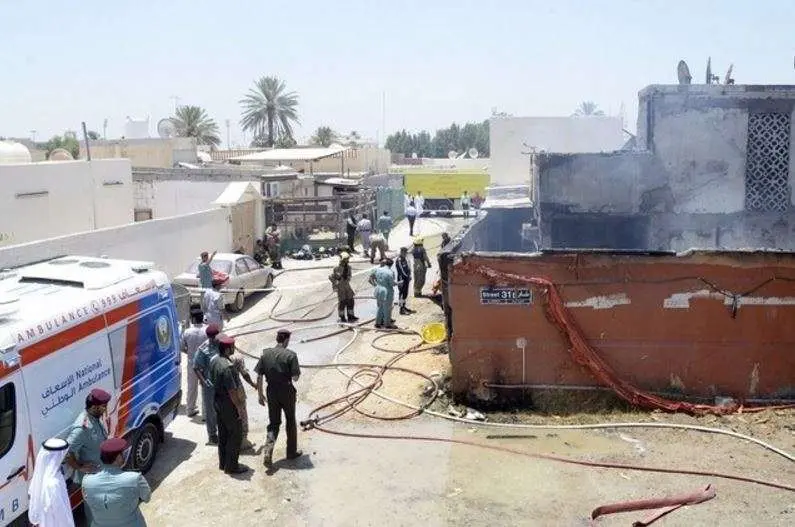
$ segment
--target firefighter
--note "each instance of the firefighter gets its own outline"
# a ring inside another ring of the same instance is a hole
[[[332,284],[333,291],[337,293],[338,303],[338,314],[340,322],[355,322],[359,319],[354,314],[354,292],[350,284],[352,272],[349,262],[350,256],[348,252],[341,252],[339,256],[339,265],[335,267],[329,278]]]
[[[412,252],[414,273],[414,297],[422,297],[422,289],[425,283],[427,270],[431,268],[431,264],[426,251],[423,245],[424,243],[422,238],[418,237],[414,239]]]

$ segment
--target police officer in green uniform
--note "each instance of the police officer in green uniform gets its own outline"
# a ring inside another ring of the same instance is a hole
[[[268,466],[272,465],[272,455],[281,424],[281,415],[284,411],[287,440],[287,458],[292,460],[302,456],[303,452],[297,449],[296,400],[296,390],[293,384],[300,376],[299,362],[295,353],[287,348],[291,334],[288,330],[278,330],[277,335],[277,347],[265,349],[255,368],[257,375],[257,389],[259,397],[259,405],[266,406],[266,394],[269,417],[269,423],[267,427],[267,437],[264,449],[264,464]],[[267,391],[263,394],[263,376],[267,382]]]
[[[91,513],[90,527],[146,527],[146,522],[139,508],[140,502],[148,502],[152,494],[148,483],[141,473],[122,470],[126,462],[129,445],[123,438],[112,438],[101,442],[100,453],[102,465],[101,471],[85,476],[82,485],[83,500]]]
[[[217,445],[218,441],[217,426],[217,418],[214,406],[214,395],[213,386],[209,378],[209,367],[212,360],[218,353],[218,342],[216,337],[220,334],[220,328],[215,324],[209,324],[205,331],[207,338],[205,342],[201,344],[195,354],[192,366],[200,382],[202,393],[202,405],[203,415],[208,436],[208,445]]]
[[[242,385],[238,372],[230,358],[235,348],[235,340],[225,335],[220,335],[217,340],[219,353],[210,361],[209,376],[214,390],[214,404],[217,417],[219,468],[227,474],[239,474],[249,471],[248,467],[238,463],[243,436],[243,420],[245,413],[243,406],[246,402],[241,396]]]
[[[107,410],[107,406],[111,399],[111,394],[104,390],[97,388],[90,391],[85,401],[85,410],[79,414],[70,429],[67,439],[69,446],[69,451],[65,459],[65,464],[74,470],[72,481],[77,484],[81,483],[86,474],[91,474],[99,471],[101,463],[100,450],[101,443],[107,439],[107,431],[101,419]]]

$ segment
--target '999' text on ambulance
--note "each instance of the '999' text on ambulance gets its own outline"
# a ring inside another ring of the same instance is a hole
[[[165,274],[151,269],[151,264],[100,258],[63,257],[0,273],[0,526],[25,519],[28,506],[28,485],[32,476],[36,454],[42,442],[51,437],[66,438],[71,425],[85,406],[85,398],[93,388],[101,388],[113,394],[103,421],[109,437],[126,437],[132,444],[130,459],[131,468],[145,472],[152,466],[164,429],[176,415],[181,397],[179,326],[173,289]],[[80,489],[67,480],[73,507],[80,503]],[[65,467],[67,479],[72,476]]]

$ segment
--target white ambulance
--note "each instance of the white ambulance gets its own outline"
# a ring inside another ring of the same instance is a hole
[[[69,427],[84,408],[86,396],[92,388],[101,388],[113,394],[104,422],[110,436],[125,437],[132,443],[131,466],[144,472],[152,466],[164,429],[177,413],[181,397],[179,323],[173,290],[166,274],[152,270],[151,263],[82,257],[63,257],[0,272],[0,526],[15,522],[25,525],[28,502],[28,483],[32,476],[36,454],[42,442],[51,437],[66,437]],[[73,507],[80,503],[79,487],[69,485]]]

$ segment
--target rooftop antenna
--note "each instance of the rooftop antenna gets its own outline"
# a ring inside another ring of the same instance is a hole
[[[711,57],[708,57],[706,69],[706,84],[708,85],[715,84],[719,84],[720,80],[719,75],[713,75],[712,71],[711,62]]]
[[[733,68],[733,64],[730,64],[730,65],[726,73],[724,80],[724,84],[727,85],[733,85],[735,84],[735,80],[732,76]]]
[[[680,85],[691,85],[692,77],[689,71],[689,68],[684,60],[680,60],[677,67],[678,79]]]

